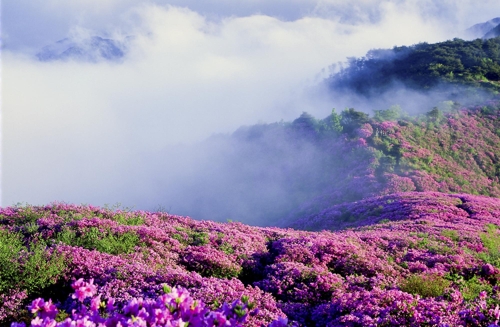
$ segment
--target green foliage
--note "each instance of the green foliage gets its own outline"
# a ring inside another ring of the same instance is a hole
[[[141,244],[139,236],[134,232],[127,232],[120,234],[110,232],[112,231],[106,230],[102,231],[95,227],[92,227],[78,234],[74,231],[68,228],[65,229],[56,235],[56,240],[72,246],[79,246],[91,250],[96,250],[102,252],[116,255],[126,253],[131,253],[135,247]]]
[[[223,242],[219,247],[220,250],[227,254],[234,254],[235,252],[234,248],[228,243],[227,242]]]
[[[18,283],[17,277],[20,265],[17,261],[18,253],[24,248],[23,246],[22,237],[18,234],[9,233],[4,230],[0,230],[0,294],[14,287]]]
[[[415,274],[411,275],[402,282],[400,286],[401,290],[408,293],[416,295],[417,294],[423,297],[436,297],[444,295],[445,289],[449,287],[451,283],[450,281],[438,275],[423,275]]]
[[[296,131],[304,133],[312,132],[317,133],[320,127],[320,126],[319,122],[311,115],[306,112],[303,112],[299,118],[295,119],[292,123],[292,128]]]
[[[350,58],[347,67],[343,69],[337,74],[330,77],[330,83],[333,87],[353,90],[358,93],[368,95],[389,89],[395,80],[401,81],[408,87],[420,90],[427,90],[441,83],[458,84],[483,88],[493,93],[497,92],[500,88],[498,82],[500,78],[500,38],[492,38],[494,39],[467,41],[456,39],[435,44],[421,43],[409,47],[405,46],[385,50],[379,49],[369,51],[365,58]]]
[[[460,236],[459,236],[457,231],[456,230],[452,230],[446,229],[441,231],[441,235],[442,235],[452,240],[453,241],[457,242],[460,240]]]
[[[492,224],[488,224],[484,227],[486,228],[486,233],[482,233],[480,236],[482,242],[484,246],[487,250],[487,252],[478,253],[478,257],[482,260],[488,263],[495,265],[496,267],[500,267],[500,236],[498,232],[498,226]]]
[[[129,216],[125,214],[117,214],[112,217],[112,220],[116,221],[122,225],[135,226],[143,225],[144,223],[144,218],[139,215],[133,216]]]
[[[56,253],[49,254],[46,244],[43,241],[37,240],[31,242],[28,247],[23,245],[23,238],[21,234],[10,233],[5,230],[0,230],[0,294],[4,293],[11,289],[19,288],[25,290],[30,294],[34,293],[38,293],[45,288],[56,283],[58,277],[64,270],[66,266],[64,257]]]
[[[348,133],[352,133],[355,129],[359,128],[363,124],[369,122],[369,115],[363,112],[357,111],[353,108],[347,108],[341,112],[341,117],[340,122],[342,126],[344,131]]]
[[[177,227],[175,228],[181,233],[176,233],[171,236],[175,239],[181,243],[185,245],[192,245],[199,246],[207,244],[211,241],[209,239],[209,235],[207,232],[199,231],[195,231],[189,228]]]
[[[442,121],[443,117],[444,117],[442,112],[438,107],[434,107],[431,111],[427,112],[426,115],[427,116],[429,121],[432,122],[438,123]]]
[[[38,233],[39,228],[38,224],[34,222],[30,222],[24,225],[23,226],[23,232],[26,234],[35,234],[37,231]]]
[[[374,110],[374,118],[375,120],[380,122],[387,121],[395,121],[399,119],[402,115],[402,110],[400,106],[398,105],[394,105],[389,108],[390,109],[382,110]]]
[[[421,138],[424,134],[424,133],[420,127],[417,126],[413,128],[413,133],[414,137],[419,138]]]
[[[343,131],[343,127],[341,123],[341,115],[337,114],[335,110],[335,108],[333,108],[330,117],[330,121],[331,127],[333,131],[339,134]]]
[[[468,279],[465,279],[462,275],[455,273],[447,273],[444,278],[452,282],[459,287],[459,289],[465,301],[471,301],[476,299],[482,291],[485,291],[490,294],[493,288],[491,284],[475,275]]]
[[[39,212],[37,212],[36,208],[30,205],[26,204],[26,205],[17,209],[20,222],[20,223],[24,224],[29,223],[34,223],[45,215],[45,211]]]

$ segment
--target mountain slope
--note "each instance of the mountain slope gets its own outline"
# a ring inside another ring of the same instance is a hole
[[[96,293],[104,299],[110,296],[114,298],[114,308],[124,308],[128,302],[139,306],[142,298],[156,298],[163,293],[163,284],[187,288],[191,295],[216,310],[224,301],[230,303],[244,296],[260,310],[249,317],[245,326],[260,326],[285,315],[302,326],[366,326],[371,324],[396,326],[465,326],[473,320],[475,326],[487,326],[495,321],[495,306],[499,303],[496,284],[500,275],[500,255],[497,246],[500,242],[500,199],[466,195],[448,195],[436,193],[402,193],[367,200],[344,207],[344,214],[332,214],[320,227],[337,226],[334,220],[346,218],[348,212],[361,225],[378,221],[380,223],[342,232],[307,232],[288,229],[252,227],[238,223],[217,223],[153,212],[100,209],[95,207],[58,204],[36,207],[0,208],[0,322],[4,325],[12,321],[31,321],[26,306],[33,298],[52,299],[62,313],[82,308],[77,299],[69,297],[72,282],[81,278],[87,281],[93,279]]]
[[[486,22],[476,24],[466,30],[466,33],[472,38],[477,39],[475,38],[480,38],[482,37],[494,28],[499,24],[500,24],[500,17],[496,17]]]
[[[489,39],[487,38],[492,38],[500,36],[500,24],[498,25],[492,29],[487,33],[485,34],[483,38]]]
[[[401,83],[408,88],[421,91],[427,91],[443,84],[453,88],[445,92],[444,100],[448,100],[462,87],[480,88],[489,92],[498,93],[500,76],[500,39],[495,38],[486,40],[477,39],[473,41],[466,41],[459,39],[433,44],[422,43],[408,47],[395,47],[391,50],[372,50],[363,58],[350,58],[347,66],[325,81],[331,89],[347,92],[354,92],[367,96],[388,91],[397,83]]]
[[[397,108],[376,112],[375,118],[361,124],[349,134],[343,134],[351,145],[351,150],[358,155],[344,161],[344,166],[353,169],[345,171],[345,175],[335,177],[330,186],[324,189],[322,195],[304,203],[288,215],[283,224],[314,215],[335,204],[360,200],[369,197],[400,192],[417,191],[421,192],[436,191],[448,193],[466,193],[500,197],[500,155],[498,151],[500,147],[500,102],[490,102],[488,106],[479,106],[474,108],[454,110],[444,113],[436,108],[424,116],[411,118],[395,118],[392,122],[379,116],[399,115]]]
[[[396,193],[349,203],[344,203],[332,206],[323,210],[319,213],[309,216],[305,216],[293,222],[287,222],[286,227],[304,230],[339,230],[356,227],[364,226],[368,229],[378,228],[376,224],[408,220],[427,219],[449,221],[461,221],[465,219],[478,220],[496,218],[500,218],[500,199],[477,196],[466,194],[450,194],[435,192],[409,192],[405,193]]]
[[[500,101],[494,100],[478,106],[464,107],[452,102],[446,102],[422,115],[410,116],[398,107],[375,111],[373,116],[351,109],[333,113],[324,119],[319,120],[305,113],[291,123],[261,124],[242,128],[231,135],[221,136],[200,144],[195,158],[184,157],[185,166],[200,167],[189,171],[189,175],[175,180],[175,194],[166,195],[178,212],[195,218],[223,221],[232,219],[260,226],[274,226],[286,216],[292,220],[318,212],[334,204],[356,201],[369,197],[408,191],[436,191],[448,193],[466,193],[500,197]],[[170,151],[171,156],[181,156]]]

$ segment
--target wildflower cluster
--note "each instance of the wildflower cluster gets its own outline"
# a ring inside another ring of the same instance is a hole
[[[99,208],[55,203],[49,206],[0,208],[0,325],[22,324],[55,325],[67,323],[76,325],[112,323],[116,317],[121,324],[148,324],[149,319],[169,319],[195,322],[199,318],[203,325],[225,319],[225,324],[239,324],[250,327],[279,326],[286,323],[314,327],[337,326],[496,326],[500,304],[498,288],[500,276],[500,199],[474,195],[431,192],[411,192],[391,194],[328,207],[319,213],[288,223],[288,227],[313,230],[309,231],[269,227],[254,227],[238,223],[219,223],[144,211],[113,213]],[[123,240],[122,235],[135,235],[133,247],[124,248],[117,240]],[[163,291],[164,284],[175,285],[175,290]],[[25,278],[19,279],[12,267],[21,272]]]
[[[115,299],[111,298],[102,301],[100,295],[96,294],[97,289],[92,279],[88,282],[80,279],[72,284],[75,293],[70,297],[77,300],[71,312],[71,316],[59,320],[59,309],[50,301],[45,301],[41,298],[35,299],[28,308],[35,317],[31,322],[31,326],[50,327],[66,327],[83,326],[88,327],[109,326],[197,326],[201,327],[224,326],[242,326],[246,320],[248,315],[255,315],[259,309],[254,309],[255,305],[249,302],[249,298],[245,297],[230,304],[224,303],[220,309],[213,311],[206,307],[203,302],[194,300],[190,296],[187,290],[181,287],[173,288],[164,285],[164,294],[155,299],[133,298],[120,310],[115,304]],[[286,327],[288,322],[287,318],[281,318],[268,325],[272,327]],[[25,323],[13,322],[10,327],[25,327]]]

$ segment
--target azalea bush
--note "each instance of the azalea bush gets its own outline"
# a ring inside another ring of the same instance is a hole
[[[434,192],[412,192],[394,194],[333,206],[316,215],[289,224],[295,228],[316,229],[312,231],[272,227],[254,227],[234,222],[222,223],[203,221],[168,214],[142,211],[116,212],[117,217],[108,209],[59,203],[42,206],[0,208],[0,234],[6,241],[1,243],[1,264],[0,323],[5,326],[15,323],[56,325],[84,320],[96,324],[117,316],[122,324],[140,318],[145,320],[171,314],[158,307],[158,299],[174,296],[193,299],[186,308],[196,307],[197,317],[210,324],[208,317],[223,316],[243,326],[268,326],[276,322],[306,326],[376,326],[393,325],[416,326],[489,326],[496,323],[499,303],[498,282],[500,271],[495,262],[500,222],[500,199],[463,194],[446,194]],[[110,238],[123,240],[122,235],[135,235],[134,246],[125,251],[111,251],[99,243]],[[75,235],[68,242],[60,236],[68,230]],[[164,292],[165,283],[177,291]],[[23,279],[16,278],[14,270],[23,274]],[[183,318],[179,305],[175,310]],[[246,320],[238,320],[238,311]]]
[[[65,304],[67,312],[71,310],[71,314],[59,310],[51,300],[46,301],[41,298],[36,299],[28,306],[29,312],[36,316],[31,321],[31,326],[56,326],[60,327],[83,326],[187,326],[211,327],[216,326],[242,326],[248,315],[255,315],[258,310],[252,310],[256,305],[248,302],[248,297],[244,297],[240,300],[235,301],[231,304],[224,303],[221,308],[216,311],[210,311],[202,302],[193,300],[184,288],[172,288],[166,285],[163,286],[164,294],[155,299],[134,298],[120,309],[116,306],[114,298],[101,299],[101,295],[96,295],[97,288],[93,283],[93,279],[87,282],[80,278],[72,284],[74,292]],[[272,322],[268,327],[286,327],[288,321],[285,317]],[[25,322],[13,322],[10,327],[26,327]]]

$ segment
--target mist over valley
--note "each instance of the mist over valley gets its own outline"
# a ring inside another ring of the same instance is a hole
[[[302,0],[240,1],[237,5],[220,0],[76,1],[49,0],[43,3],[22,0],[2,3],[2,87],[0,169],[0,326],[246,326],[257,327],[396,326],[499,326],[500,312],[500,22],[498,1],[375,0],[333,1]]]

